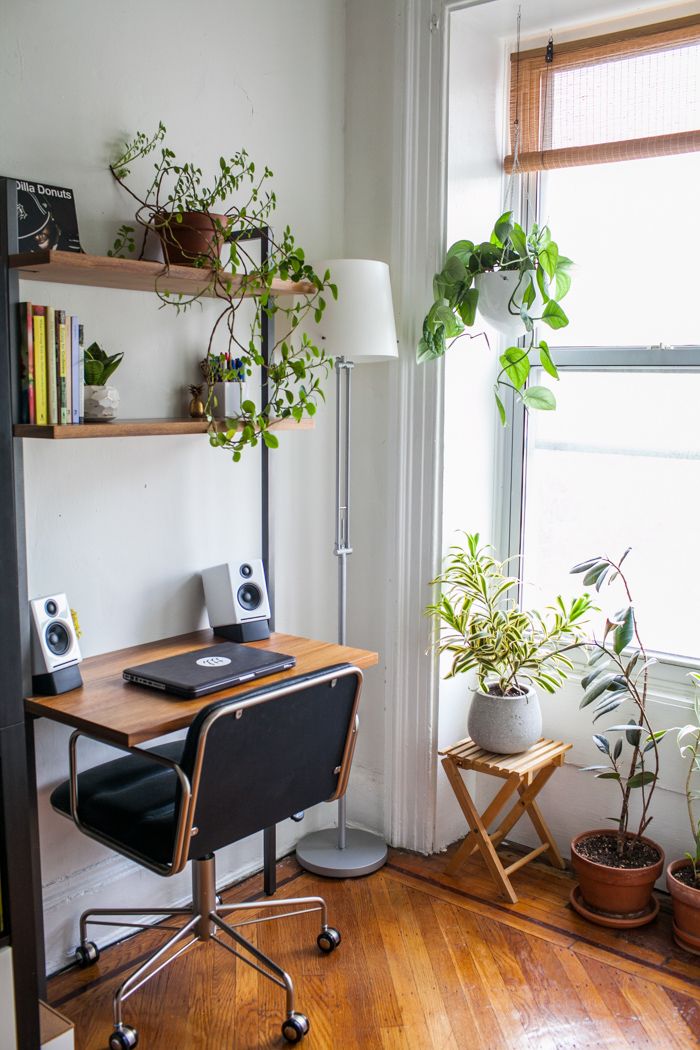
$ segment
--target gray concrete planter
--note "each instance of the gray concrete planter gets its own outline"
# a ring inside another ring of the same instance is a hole
[[[468,735],[484,749],[499,754],[515,754],[526,750],[540,739],[542,730],[542,715],[536,691],[532,688],[524,695],[504,697],[474,690],[468,718]]]

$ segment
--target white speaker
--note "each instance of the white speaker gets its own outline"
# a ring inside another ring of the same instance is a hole
[[[57,695],[83,685],[78,665],[81,655],[68,601],[65,594],[56,594],[30,600],[31,621],[32,683],[34,693],[42,695]]]
[[[269,638],[270,609],[263,565],[261,559],[251,559],[246,561],[240,560],[211,567],[201,572],[209,621],[216,635],[238,642],[246,642]]]

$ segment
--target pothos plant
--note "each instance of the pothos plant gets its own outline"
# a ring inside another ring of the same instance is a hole
[[[558,373],[545,340],[535,338],[536,325],[540,322],[555,330],[568,326],[568,318],[560,304],[571,286],[571,260],[561,254],[548,226],[534,223],[527,231],[513,219],[513,211],[508,211],[499,217],[488,241],[480,243],[464,240],[457,241],[448,249],[443,267],[433,280],[434,301],[423,322],[422,334],[417,350],[418,363],[441,357],[453,342],[466,334],[473,338],[466,330],[475,324],[479,301],[478,279],[480,275],[497,271],[517,274],[508,303],[508,314],[521,320],[525,346],[509,346],[500,357],[501,368],[494,385],[494,394],[502,425],[508,420],[502,391],[510,388],[527,409],[553,410],[556,406],[555,396],[548,387],[527,384],[535,352],[544,371],[558,380]],[[540,313],[534,309],[540,303]]]
[[[337,290],[328,271],[318,276],[288,227],[276,238],[269,225],[277,200],[269,185],[273,172],[266,166],[260,174],[244,149],[219,159],[216,174],[206,182],[202,169],[191,162],[180,162],[165,141],[166,129],[162,122],[153,136],[139,131],[109,166],[114,178],[136,203],[135,219],[144,236],[137,257],[143,259],[148,237],[173,224],[181,224],[188,213],[199,212],[207,216],[214,234],[209,249],[190,261],[204,272],[200,287],[191,293],[173,293],[168,287],[168,265],[156,282],[156,292],[163,305],[171,305],[180,313],[210,297],[222,304],[208,339],[207,357],[211,356],[216,335],[223,330],[230,359],[239,359],[248,377],[258,368],[267,372],[268,404],[259,410],[251,400],[243,401],[241,416],[227,421],[226,429],[218,431],[213,424],[211,393],[206,408],[211,445],[229,450],[237,462],[246,446],[255,447],[261,439],[268,448],[277,448],[278,440],[271,428],[276,420],[313,416],[323,395],[322,384],[334,362],[303,331],[303,320],[311,313],[318,324],[325,310],[327,293],[337,299]],[[304,283],[308,293],[303,300],[297,297],[291,305],[283,305],[272,293],[276,278]],[[122,257],[136,254],[135,226],[121,225],[110,254]],[[131,181],[131,168],[154,153],[156,158],[145,190],[135,189]],[[284,322],[276,326],[279,333],[266,361],[261,350],[262,324],[273,317]],[[253,296],[253,321],[246,320],[244,339],[236,332],[235,317],[244,300]],[[268,252],[257,259],[252,235],[264,227],[268,232]]]
[[[635,615],[631,590],[622,566],[629,552],[629,547],[616,562],[604,555],[589,559],[571,568],[573,574],[583,574],[583,586],[595,586],[597,592],[619,580],[626,600],[619,610],[605,619],[602,636],[586,643],[587,669],[581,683],[583,690],[580,709],[593,705],[594,723],[624,704],[633,704],[634,713],[626,723],[612,725],[603,732],[592,735],[595,745],[605,757],[606,763],[583,767],[598,778],[616,782],[620,792],[620,814],[612,819],[616,824],[616,853],[624,858],[644,833],[652,819],[649,811],[659,772],[658,744],[666,731],[654,732],[647,713],[649,669],[656,661],[648,655],[641,639]],[[636,830],[630,835],[630,806],[633,793],[640,796],[640,815]],[[613,744],[608,734],[615,734]]]
[[[564,682],[573,665],[566,653],[577,646],[584,637],[585,616],[591,605],[590,596],[584,595],[566,604],[560,596],[543,612],[519,609],[517,597],[520,581],[506,572],[507,563],[496,560],[491,547],[479,545],[479,534],[465,534],[466,547],[455,545],[450,548],[443,573],[432,582],[441,586],[440,599],[425,610],[433,617],[436,627],[447,628],[436,643],[438,652],[452,654],[452,663],[447,678],[475,669],[481,692],[504,696],[524,694],[533,683],[552,694]]]

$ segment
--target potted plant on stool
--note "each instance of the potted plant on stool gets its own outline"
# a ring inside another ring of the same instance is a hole
[[[682,756],[688,760],[686,783],[686,797],[693,849],[682,859],[675,860],[668,866],[666,876],[667,887],[673,901],[673,931],[676,942],[687,951],[700,955],[700,820],[694,810],[694,803],[700,798],[700,794],[694,786],[695,777],[700,773],[700,695],[696,695],[694,706],[695,721],[678,731],[678,743]],[[692,674],[696,684],[700,684],[700,675]]]
[[[442,587],[440,598],[426,610],[434,619],[436,627],[445,626],[448,631],[435,642],[438,652],[452,654],[452,664],[447,678],[475,669],[479,685],[473,694],[468,720],[469,735],[481,747],[494,753],[509,754],[525,751],[541,737],[542,717],[535,685],[552,694],[563,683],[572,664],[565,653],[578,646],[584,635],[584,618],[591,605],[588,594],[573,600],[568,606],[560,597],[542,613],[519,609],[516,596],[519,580],[504,573],[506,562],[496,561],[489,546],[479,546],[479,534],[466,535],[466,548],[451,546],[444,572],[434,582]]]
[[[594,705],[594,723],[626,703],[634,706],[634,716],[593,736],[594,743],[606,759],[606,764],[584,767],[600,779],[611,780],[619,786],[621,807],[616,829],[592,829],[576,836],[571,845],[572,864],[579,881],[571,896],[571,904],[580,914],[599,924],[618,928],[640,926],[652,921],[658,912],[659,904],[652,894],[653,886],[663,871],[664,853],[659,845],[643,835],[652,819],[649,810],[658,778],[659,762],[658,743],[665,731],[654,734],[647,715],[648,669],[655,661],[648,657],[639,635],[629,585],[621,566],[630,549],[616,562],[602,555],[574,566],[571,573],[583,573],[583,585],[595,585],[597,590],[616,581],[622,584],[626,599],[623,609],[606,618],[602,639],[588,642],[587,670],[581,682],[584,693],[579,707]],[[630,830],[632,795],[639,799],[640,815],[636,831]],[[619,734],[612,745],[607,737],[610,733]]]

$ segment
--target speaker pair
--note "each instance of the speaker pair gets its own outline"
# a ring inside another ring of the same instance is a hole
[[[263,564],[260,559],[237,561],[210,567],[201,572],[209,621],[216,635],[238,642],[254,641],[270,637],[269,626],[270,609]]]
[[[35,695],[57,695],[83,685],[78,667],[81,657],[78,641],[66,594],[56,594],[30,600],[32,656],[32,685]]]

